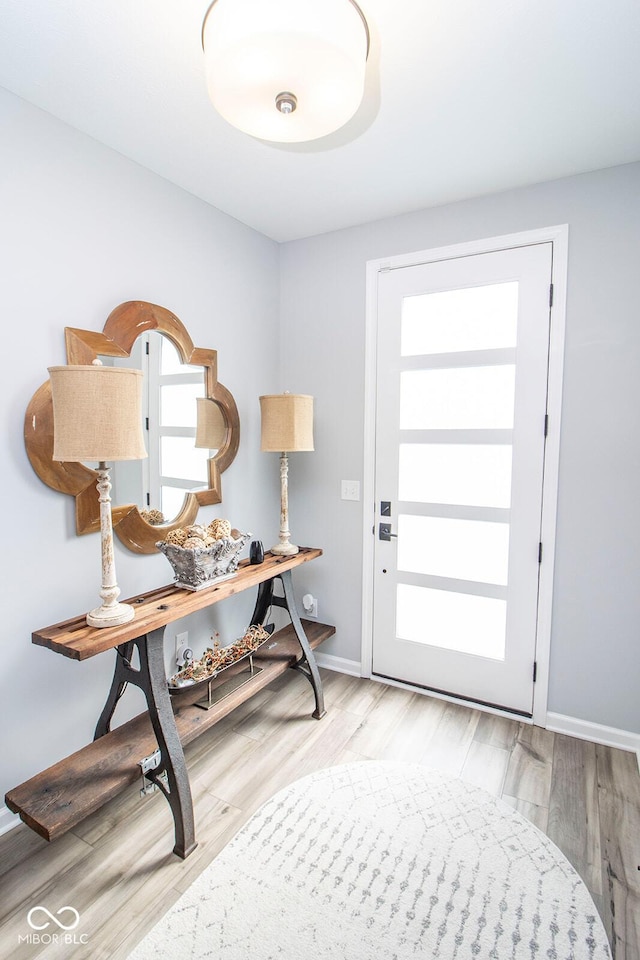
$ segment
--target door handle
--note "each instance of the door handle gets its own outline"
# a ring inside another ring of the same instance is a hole
[[[379,525],[379,539],[383,541],[389,541],[393,538],[397,538],[399,534],[391,532],[391,523],[382,523],[382,521]]]

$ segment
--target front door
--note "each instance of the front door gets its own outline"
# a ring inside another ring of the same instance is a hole
[[[378,305],[374,588],[373,673],[527,715],[532,714],[549,351],[552,242],[544,243],[382,271],[378,275]]]

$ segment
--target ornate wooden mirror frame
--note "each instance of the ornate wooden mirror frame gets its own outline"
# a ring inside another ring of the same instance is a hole
[[[222,410],[226,421],[226,432],[224,440],[216,455],[208,460],[208,488],[187,494],[181,511],[172,522],[152,526],[143,518],[136,504],[112,507],[113,527],[120,540],[134,552],[148,554],[156,552],[155,543],[164,538],[170,530],[194,523],[199,507],[221,502],[221,474],[232,462],[238,450],[240,429],[238,410],[232,395],[217,379],[217,351],[195,347],[182,322],[166,308],[143,301],[130,301],[119,305],[109,315],[102,333],[67,327],[64,331],[68,364],[90,364],[99,356],[128,357],[137,338],[148,331],[158,331],[174,343],[183,363],[204,367],[205,396],[216,401]],[[53,460],[53,415],[50,380],[47,380],[34,394],[26,411],[24,432],[27,455],[36,473],[42,481],[55,490],[76,497],[76,531],[79,535],[100,530],[98,497],[96,492],[97,472],[77,462],[57,462]]]

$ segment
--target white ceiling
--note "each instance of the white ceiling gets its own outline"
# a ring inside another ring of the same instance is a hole
[[[640,2],[634,0],[359,0],[373,34],[363,106],[345,128],[319,142],[296,145],[265,144],[235,130],[216,114],[206,94],[200,35],[206,0],[0,0],[0,85],[278,241],[294,239],[426,207],[640,159]]]

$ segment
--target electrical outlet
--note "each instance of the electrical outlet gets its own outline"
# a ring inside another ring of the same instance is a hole
[[[184,652],[189,648],[188,631],[186,631],[175,635],[175,659],[177,664],[181,665],[184,660]]]
[[[360,481],[354,480],[341,480],[341,500],[347,500],[360,501]]]
[[[305,594],[303,598],[303,608],[306,615],[310,617],[317,618],[318,614],[318,599],[310,594]]]

